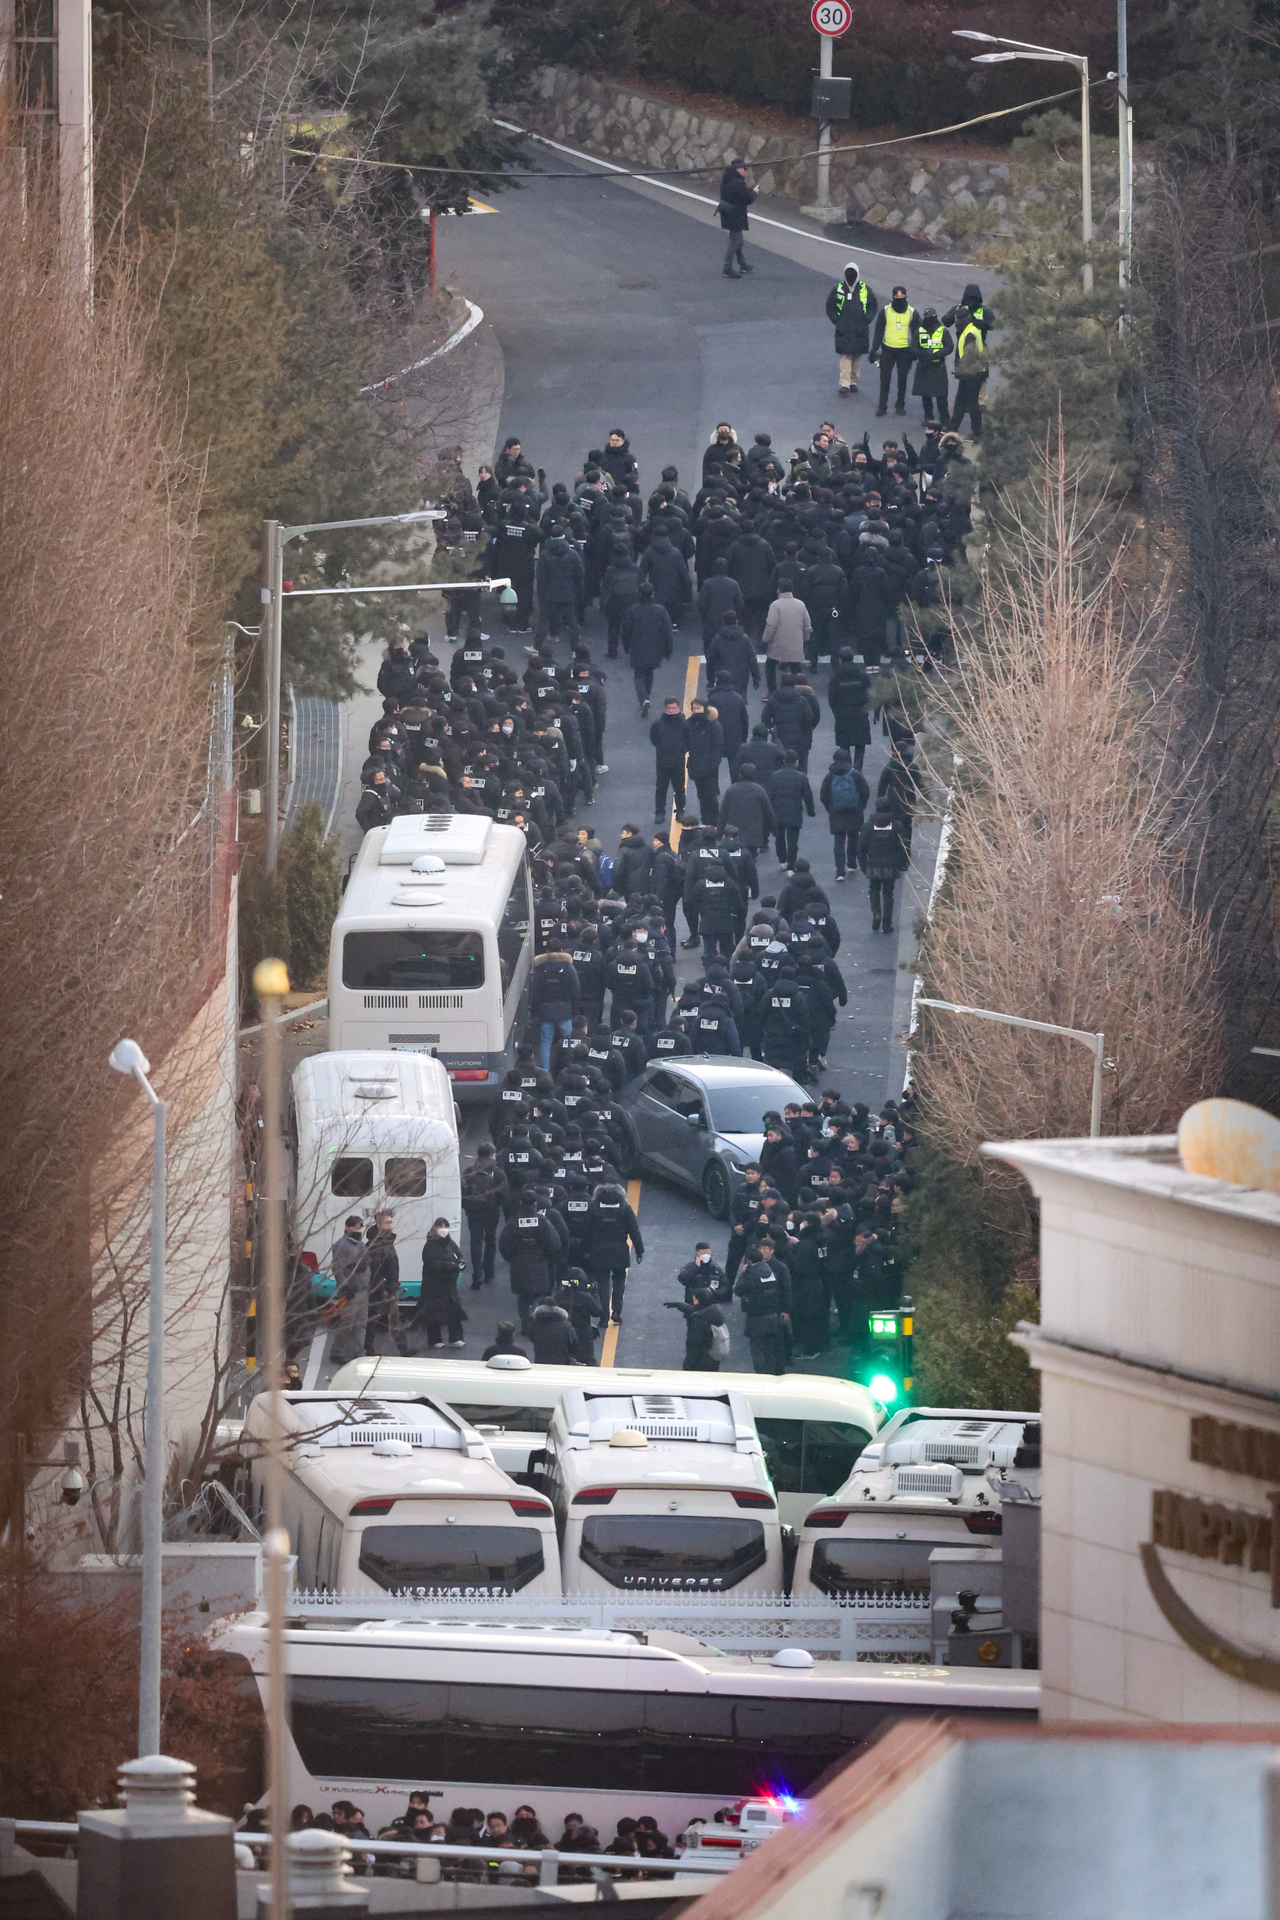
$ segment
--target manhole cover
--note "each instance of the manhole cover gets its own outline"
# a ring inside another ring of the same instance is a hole
[[[658,283],[643,279],[624,279],[617,282],[618,288],[625,290],[642,290],[655,288]]]

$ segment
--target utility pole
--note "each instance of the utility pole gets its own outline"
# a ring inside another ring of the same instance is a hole
[[[831,124],[829,119],[825,118],[820,121],[818,141],[819,151],[817,165],[817,205],[825,210],[830,204],[830,166]],[[833,77],[833,38],[828,34],[821,34],[820,39],[820,79],[827,80]]]
[[[1131,286],[1133,202],[1133,119],[1128,88],[1127,29],[1127,0],[1117,0],[1117,71],[1119,166],[1119,285],[1123,292]],[[1120,318],[1121,331],[1127,331],[1130,316],[1125,311]]]

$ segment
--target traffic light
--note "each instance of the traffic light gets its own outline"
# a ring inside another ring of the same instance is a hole
[[[909,1403],[913,1389],[913,1346],[914,1324],[913,1304],[910,1296],[903,1296],[896,1308],[875,1310],[868,1315],[870,1346],[866,1383],[869,1392],[886,1407]]]

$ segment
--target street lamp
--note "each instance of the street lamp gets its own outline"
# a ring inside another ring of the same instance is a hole
[[[1105,1038],[1104,1033],[1072,1029],[1067,1027],[1003,1013],[922,997],[914,1003],[919,1007],[927,1007],[1068,1038],[1080,1042],[1092,1051],[1094,1058],[1091,1103],[1090,1138],[1100,1138],[1102,1077],[1104,1060]]]
[[[163,1498],[165,1473],[165,1450],[163,1421],[166,1211],[166,1106],[148,1081],[149,1062],[136,1042],[126,1038],[117,1043],[108,1060],[114,1071],[135,1077],[151,1105],[153,1120],[153,1168],[151,1194],[146,1423],[145,1431],[138,1752],[140,1758],[160,1752]]]
[[[1091,159],[1088,58],[1084,56],[1012,40],[978,31],[957,29],[952,36],[996,46],[1003,51],[973,57],[973,64],[997,64],[1019,59],[1067,64],[1076,68],[1081,77],[1081,128],[1082,150],[1081,175],[1082,207],[1082,238],[1087,249],[1093,238],[1091,179]],[[1083,269],[1083,290],[1087,294],[1093,291],[1092,266],[1086,262]]]
[[[264,609],[263,630],[264,643],[263,663],[267,714],[266,841],[266,870],[273,873],[277,866],[279,817],[278,812],[281,670],[282,573],[284,546],[302,535],[341,530],[429,522],[447,517],[441,509],[425,509],[403,514],[287,526],[271,519],[264,522],[262,583],[259,596]]]

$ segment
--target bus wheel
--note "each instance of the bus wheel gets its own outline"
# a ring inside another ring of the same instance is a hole
[[[705,1204],[713,1218],[722,1219],[727,1216],[730,1198],[729,1182],[721,1164],[713,1160],[704,1170],[702,1187]]]

